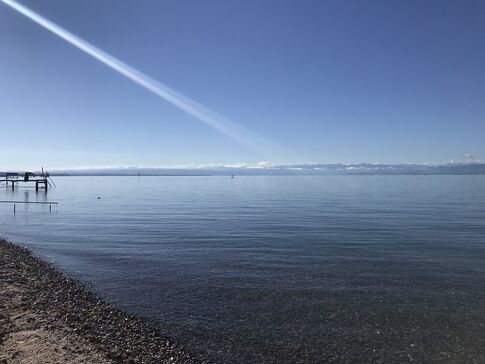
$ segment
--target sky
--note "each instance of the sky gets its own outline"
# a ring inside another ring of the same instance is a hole
[[[261,148],[254,148],[224,134],[116,72],[4,4],[0,1],[0,169],[65,168],[108,166],[171,166],[270,162],[275,164],[294,163],[437,163],[485,159],[485,1],[409,0],[405,1],[215,0],[115,0],[18,0],[24,5],[98,48],[219,115],[254,139]]]

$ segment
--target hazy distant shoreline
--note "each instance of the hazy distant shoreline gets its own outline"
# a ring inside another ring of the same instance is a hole
[[[205,168],[154,168],[120,167],[56,170],[50,172],[52,176],[212,176],[251,175],[255,176],[280,175],[485,175],[485,163],[460,163],[437,165],[399,164],[376,164],[362,163],[360,164],[296,164],[292,165],[258,166],[249,165],[236,167],[222,166],[217,166]]]

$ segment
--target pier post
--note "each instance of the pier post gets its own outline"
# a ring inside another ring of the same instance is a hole
[[[39,188],[38,187],[38,181],[36,181],[35,184],[35,188],[36,192],[37,192]]]

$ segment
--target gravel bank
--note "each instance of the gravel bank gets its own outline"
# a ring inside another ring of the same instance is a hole
[[[139,319],[125,313],[101,300],[81,285],[56,270],[53,266],[34,257],[29,250],[0,239],[0,364],[25,363],[196,363],[195,359],[182,348]]]

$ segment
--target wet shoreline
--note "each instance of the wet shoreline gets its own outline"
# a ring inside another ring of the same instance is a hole
[[[90,363],[194,363],[198,362],[190,353],[170,339],[161,335],[159,331],[145,322],[110,305],[92,293],[82,285],[57,270],[51,265],[37,258],[27,249],[0,239],[0,363],[45,362]]]

